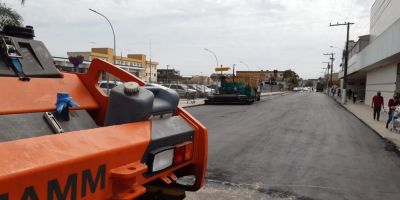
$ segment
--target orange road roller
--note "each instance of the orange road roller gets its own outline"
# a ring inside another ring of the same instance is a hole
[[[61,72],[56,68],[53,58],[43,43],[34,39],[34,30],[31,26],[23,27],[5,26],[0,35],[0,142],[0,200],[19,200],[104,199],[117,200],[140,199],[183,199],[186,191],[195,191],[200,189],[204,183],[207,160],[207,129],[184,109],[178,106],[179,100],[177,93],[169,89],[146,84],[134,75],[107,62],[97,59],[92,60],[86,73],[73,73]],[[107,95],[99,86],[99,77],[108,73],[112,78],[120,80],[124,83],[110,89]]]

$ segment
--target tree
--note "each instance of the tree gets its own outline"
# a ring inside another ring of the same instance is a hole
[[[70,64],[71,62],[74,66],[74,71],[76,72],[80,71],[77,69],[79,69],[79,65],[83,63],[84,59],[84,57],[80,55],[76,56],[70,56],[68,57]]]
[[[14,10],[3,3],[0,3],[0,29],[4,29],[2,28],[6,25],[21,26],[23,21],[22,17]]]
[[[294,71],[290,70],[287,70],[283,72],[283,78],[286,79],[287,84],[288,82],[289,89],[293,89],[294,87],[298,86],[299,78],[299,77]]]

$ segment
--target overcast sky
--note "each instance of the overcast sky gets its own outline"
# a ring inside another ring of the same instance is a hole
[[[3,0],[4,3],[18,11],[24,17],[24,24],[34,26],[37,38],[46,44],[53,56],[59,56],[66,57],[66,51],[88,51],[93,47],[113,47],[111,28],[104,19],[88,10],[90,8],[97,10],[107,16],[113,24],[116,34],[117,54],[140,53],[149,54],[151,40],[152,46],[152,59],[160,63],[159,68],[166,68],[166,64],[177,69],[184,75],[211,74],[216,64],[214,57],[203,48],[208,48],[216,53],[220,64],[230,66],[234,63],[238,65],[237,70],[248,70],[240,61],[248,64],[251,70],[271,70],[276,69],[281,70],[290,69],[294,70],[303,78],[315,78],[321,76],[323,61],[328,61],[328,57],[321,54],[333,51],[339,61],[341,56],[340,49],[329,48],[330,44],[341,48],[345,45],[345,26],[329,27],[329,22],[343,22],[347,20],[356,23],[351,30],[351,39],[357,39],[358,35],[368,34],[369,26],[370,8],[375,0],[225,0],[78,0],[73,1],[49,0],[26,0],[25,6],[20,5],[20,0]],[[338,70],[338,61],[333,69]]]

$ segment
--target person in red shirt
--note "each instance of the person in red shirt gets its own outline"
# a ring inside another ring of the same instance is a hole
[[[393,98],[390,99],[388,103],[389,110],[388,115],[388,119],[386,124],[386,128],[388,128],[389,124],[392,120],[394,112],[396,108],[399,104],[399,103],[396,93],[393,97]]]
[[[371,106],[373,109],[373,117],[375,121],[375,118],[378,122],[379,121],[381,109],[384,108],[384,100],[382,96],[381,97],[381,92],[379,91],[378,90],[377,95],[374,96],[372,100],[372,104]]]

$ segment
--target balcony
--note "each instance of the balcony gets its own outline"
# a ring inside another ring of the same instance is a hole
[[[400,19],[399,19],[380,35],[373,40],[366,46],[357,53],[357,51],[353,52],[352,56],[349,60],[348,65],[348,75],[349,75],[358,71],[367,71],[376,68],[380,66],[385,65],[400,59]],[[343,76],[343,71],[340,74],[341,79]]]

